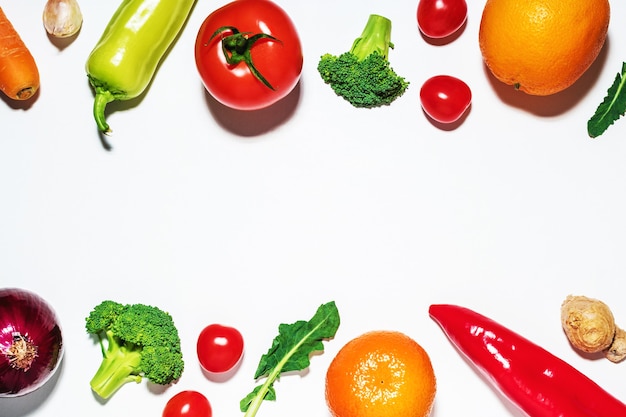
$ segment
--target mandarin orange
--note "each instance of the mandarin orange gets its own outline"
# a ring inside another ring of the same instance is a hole
[[[609,0],[487,0],[483,12],[479,29],[479,45],[485,64],[497,79],[529,94],[542,96],[554,94],[571,86],[582,76],[596,59],[605,42],[609,25],[610,11]]]
[[[401,332],[393,331],[371,331],[355,338],[342,347],[329,366],[326,377],[326,400],[333,417],[427,417],[432,409],[436,392],[436,379],[430,359],[426,351],[414,340]]]

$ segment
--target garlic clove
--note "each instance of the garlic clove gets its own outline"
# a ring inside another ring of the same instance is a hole
[[[73,36],[80,30],[83,21],[83,17],[77,0],[48,0],[44,8],[43,15],[43,23],[46,30],[51,36],[62,38]]]

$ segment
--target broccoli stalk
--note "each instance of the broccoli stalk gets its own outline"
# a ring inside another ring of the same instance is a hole
[[[170,315],[158,308],[141,304],[125,305],[111,301],[104,301],[94,309],[86,319],[86,331],[97,336],[100,343],[103,359],[90,384],[93,391],[103,399],[108,399],[127,382],[140,382],[144,376],[155,384],[166,385],[181,377],[184,366],[178,333]]]
[[[404,78],[397,75],[390,65],[388,59],[389,49],[393,49],[394,45],[391,41],[391,21],[383,16],[371,14],[361,36],[355,39],[349,51],[337,56],[327,53],[320,58],[317,69],[325,83],[330,85],[337,95],[341,96],[355,107],[362,107],[369,108],[388,105],[404,93],[409,84]]]
[[[103,398],[109,398],[123,385],[128,382],[135,382],[139,383],[142,379],[140,375],[141,351],[141,347],[137,346],[128,346],[118,338],[116,338],[110,330],[106,332],[106,340],[108,346],[105,351],[102,339],[100,341],[103,352],[103,359],[99,368],[90,383],[93,391]]]
[[[375,52],[379,54],[386,59],[388,59],[389,49],[393,49],[394,45],[391,41],[391,32],[392,24],[390,20],[384,17],[377,15],[370,15],[363,31],[360,37],[355,39],[349,52],[355,55],[361,62],[370,55]]]

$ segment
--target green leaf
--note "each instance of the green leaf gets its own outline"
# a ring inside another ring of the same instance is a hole
[[[241,412],[245,412],[253,400],[259,393],[263,386],[259,385],[260,386],[256,386],[254,390],[241,400],[240,405]],[[268,391],[263,395],[263,400],[275,401],[276,399],[275,391],[273,387],[270,387]]]
[[[594,138],[599,136],[603,133],[616,121],[626,113],[626,62],[623,62],[621,72],[617,74],[615,79],[602,103],[598,107],[594,115],[589,120],[587,126],[588,133],[590,137]]]
[[[320,306],[310,321],[298,321],[292,324],[279,324],[279,335],[273,340],[272,345],[266,354],[262,355],[254,378],[266,377],[264,384],[258,386],[240,402],[240,410],[246,413],[244,417],[251,417],[255,416],[263,400],[276,400],[273,384],[283,372],[305,370],[310,364],[310,356],[313,352],[324,351],[323,341],[334,337],[340,324],[340,318],[335,301]]]

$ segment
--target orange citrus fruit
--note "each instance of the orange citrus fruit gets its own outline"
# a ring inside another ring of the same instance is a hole
[[[414,340],[401,332],[393,331],[371,331],[355,338],[343,346],[331,363],[327,371],[325,396],[328,406],[334,417],[425,417],[430,414],[436,393],[436,381],[430,358],[424,349]]]
[[[497,79],[529,94],[543,96],[553,94],[565,89],[576,82],[596,59],[606,39],[609,24],[610,8],[608,0],[487,0],[483,12],[479,29],[479,45],[485,64]]]

